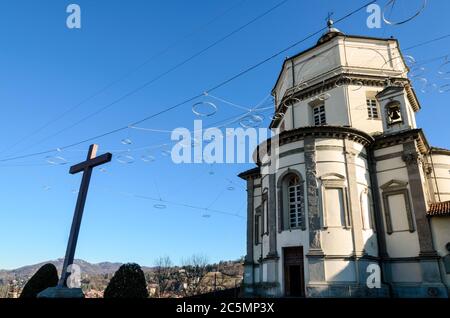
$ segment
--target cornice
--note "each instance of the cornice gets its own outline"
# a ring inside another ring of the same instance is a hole
[[[441,148],[435,147],[431,147],[430,152],[430,154],[441,155],[445,155],[450,156],[450,150],[448,149]]]
[[[338,74],[313,85],[305,87],[304,83],[286,90],[285,94],[276,108],[276,116],[273,118],[269,127],[273,128],[281,121],[289,107],[297,102],[323,94],[337,87],[353,84],[356,85],[385,87],[390,84],[395,83],[395,85],[408,87],[410,82],[407,78],[397,77],[392,77],[388,79],[384,76],[379,76],[363,74],[348,73],[344,72],[345,73]]]
[[[360,143],[364,146],[369,146],[374,142],[374,138],[365,132],[350,127],[340,126],[332,126],[325,125],[321,126],[313,126],[303,127],[292,130],[284,131],[279,134],[278,142],[280,146],[302,140],[306,137],[311,136],[315,138],[345,139]],[[259,145],[256,150],[256,154],[260,156],[256,158],[256,162],[260,162],[260,158],[266,154],[268,149],[270,155],[271,139],[268,139]]]
[[[373,144],[373,149],[378,149],[396,145],[405,143],[409,141],[417,141],[419,150],[422,155],[428,153],[430,148],[422,129],[417,128],[415,129],[411,129],[386,135],[380,135],[375,137],[375,141]]]

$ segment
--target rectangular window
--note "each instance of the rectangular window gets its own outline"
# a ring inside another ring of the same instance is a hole
[[[263,216],[264,222],[264,230],[263,234],[269,234],[268,216],[268,201],[266,198],[263,202],[263,212],[264,218]]]
[[[255,236],[254,241],[255,239],[255,245],[256,245],[260,244],[261,230],[260,232],[261,222],[261,215],[255,215],[255,219],[254,230]]]
[[[302,200],[301,196],[302,196],[300,184],[296,184],[288,187],[289,209],[289,216],[290,228],[297,228],[301,227],[303,220],[303,213]]]
[[[343,188],[325,188],[325,204],[326,210],[327,226],[334,227],[342,227],[346,226],[346,220],[345,216],[346,206],[344,190]]]
[[[367,110],[368,112],[368,117],[371,119],[378,119],[379,117],[379,115],[377,103],[376,99],[368,99],[370,98],[366,99]]]
[[[326,124],[325,105],[323,104],[319,105],[318,105],[313,108],[313,114],[314,124],[315,126],[324,125]]]
[[[397,194],[395,195],[388,195],[387,200],[389,205],[389,209],[391,212],[392,231],[394,232],[409,231],[409,225],[407,215],[406,200],[404,194]]]

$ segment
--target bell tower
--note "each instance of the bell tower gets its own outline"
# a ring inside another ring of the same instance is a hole
[[[383,123],[383,130],[385,134],[387,134],[416,128],[414,108],[408,96],[408,88],[403,86],[398,86],[390,85],[376,95],[377,100],[380,106],[382,123]],[[417,100],[413,99],[411,100],[415,102]],[[417,103],[415,108],[417,109]]]

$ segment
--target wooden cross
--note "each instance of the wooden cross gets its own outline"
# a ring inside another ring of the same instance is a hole
[[[57,286],[62,287],[66,286],[66,281],[68,276],[67,269],[69,265],[73,264],[76,246],[81,222],[92,172],[92,169],[95,167],[111,161],[112,157],[112,153],[106,153],[97,157],[96,156],[98,145],[92,144],[90,146],[86,161],[77,164],[70,167],[70,174],[75,174],[79,172],[83,172],[83,175],[79,191],[72,224],[63,267],[61,277]]]

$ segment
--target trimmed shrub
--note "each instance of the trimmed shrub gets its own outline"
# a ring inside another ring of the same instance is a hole
[[[104,298],[148,298],[148,292],[146,286],[146,282],[144,273],[139,265],[134,263],[129,263],[121,266],[114,275],[105,290],[104,294]]]
[[[28,281],[24,287],[20,296],[20,298],[36,298],[39,293],[47,288],[56,286],[58,282],[58,276],[56,267],[52,264],[49,263],[42,266]]]

